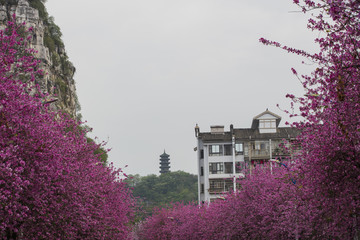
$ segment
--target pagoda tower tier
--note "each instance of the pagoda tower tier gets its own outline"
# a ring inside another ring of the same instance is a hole
[[[161,156],[160,154],[160,172],[161,174],[165,173],[170,172],[170,155],[166,154],[165,149],[164,152]]]

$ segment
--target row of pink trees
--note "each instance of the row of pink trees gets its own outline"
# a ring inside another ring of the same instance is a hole
[[[258,171],[241,182],[242,188],[238,193],[227,196],[226,201],[213,203],[208,207],[178,206],[169,210],[161,210],[158,214],[151,217],[140,226],[138,235],[140,239],[360,239],[360,233],[360,31],[360,0],[302,0],[294,0],[295,4],[299,5],[303,12],[312,12],[308,27],[312,30],[319,32],[319,37],[315,40],[319,45],[321,52],[314,54],[284,46],[277,42],[260,39],[263,44],[279,47],[289,52],[301,55],[318,65],[311,76],[298,76],[306,92],[304,96],[287,95],[299,109],[299,114],[290,113],[295,117],[300,116],[301,120],[292,124],[302,132],[298,139],[301,145],[301,152],[294,160],[294,164],[288,169],[284,167],[276,170],[272,176],[269,172]],[[297,76],[296,69],[291,70]]]
[[[160,239],[294,239],[301,234],[303,240],[312,234],[308,229],[310,224],[308,220],[311,213],[305,203],[307,200],[299,187],[298,183],[294,184],[287,169],[283,168],[275,168],[272,174],[267,170],[258,169],[241,182],[242,190],[236,193],[226,196],[224,200],[218,200],[212,203],[208,206],[188,205],[179,204],[169,209],[161,209],[155,214],[139,225],[137,235],[138,239],[147,239],[151,240]]]
[[[28,40],[17,33],[20,28],[23,33],[24,26],[10,22],[5,30],[0,30],[0,185],[0,239],[128,239],[129,223],[132,218],[134,201],[130,193],[119,178],[122,172],[111,167],[104,167],[99,158],[94,152],[99,146],[93,143],[87,143],[85,133],[77,122],[59,112],[53,112],[49,111],[46,100],[47,96],[35,89],[34,79],[41,78],[41,71],[37,69],[38,61],[33,57],[34,51],[28,48]],[[31,96],[30,92],[37,94]]]
[[[199,206],[195,204],[189,205],[177,204],[168,209],[160,209],[138,226],[135,239],[157,240],[164,239],[205,239],[308,239],[356,239],[356,230],[360,226],[354,224],[352,216],[348,217],[346,212],[353,206],[343,206],[339,202],[336,210],[333,205],[329,205],[327,196],[321,196],[309,185],[299,169],[294,171],[284,168],[274,168],[272,173],[267,169],[257,169],[245,179],[241,180],[242,189],[236,193],[230,194],[223,200],[220,199],[208,205]],[[348,218],[337,225],[333,222],[337,217]],[[294,164],[291,169],[297,169]]]

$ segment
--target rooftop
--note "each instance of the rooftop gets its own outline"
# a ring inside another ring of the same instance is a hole
[[[267,109],[264,112],[258,115],[253,118],[251,128],[234,128],[233,125],[230,125],[230,131],[224,131],[224,126],[211,126],[211,132],[201,132],[197,124],[195,130],[195,134],[198,138],[203,140],[205,142],[231,141],[233,134],[237,140],[253,140],[284,139],[293,139],[297,137],[300,133],[298,129],[290,127],[278,127],[281,120],[280,116],[273,113]],[[273,125],[266,126],[271,127],[271,131],[264,131],[267,127],[259,128],[259,122],[272,121]],[[259,129],[261,129],[261,133]]]
[[[289,127],[278,127],[275,133],[260,133],[258,129],[247,128],[239,129],[233,129],[233,135],[234,133],[236,139],[243,140],[250,140],[248,139],[258,140],[265,139],[263,140],[272,139],[294,139],[300,132],[298,129]],[[232,137],[232,133],[229,131],[227,132],[222,133],[224,134],[213,134],[210,132],[199,133],[198,137],[204,141],[210,142],[223,141],[231,141]]]

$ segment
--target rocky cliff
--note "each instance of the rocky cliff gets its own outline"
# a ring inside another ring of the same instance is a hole
[[[45,73],[43,79],[37,79],[37,83],[41,86],[42,91],[50,93],[51,97],[59,100],[51,104],[51,109],[56,110],[60,109],[75,117],[80,108],[77,98],[74,78],[75,68],[69,60],[63,43],[61,39],[61,33],[59,27],[54,23],[53,18],[49,17],[44,4],[44,0],[0,0],[0,21],[4,24],[15,13],[17,18],[17,22],[26,22],[26,27],[33,27],[31,47],[37,50],[37,58],[41,60],[41,67]]]

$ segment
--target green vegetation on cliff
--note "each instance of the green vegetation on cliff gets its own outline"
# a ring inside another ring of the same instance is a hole
[[[53,17],[49,15],[45,6],[46,0],[28,0],[30,7],[38,10],[40,19],[42,20],[45,27],[44,32],[44,44],[49,50],[51,60],[52,64],[51,67],[51,71],[56,75],[54,85],[55,83],[55,94],[62,96],[68,96],[73,95],[75,104],[74,108],[75,112],[79,112],[81,108],[77,97],[76,92],[70,93],[69,82],[73,82],[73,76],[76,70],[72,63],[70,62],[66,53],[64,44],[62,40],[62,34],[59,26],[55,24]],[[60,109],[70,108],[70,103],[63,98],[60,102],[56,103]],[[81,115],[76,116],[80,119]]]
[[[42,20],[46,20],[48,18],[48,14],[45,6],[44,5],[46,1],[47,0],[28,0],[30,6],[33,8],[37,9],[39,11],[39,15]]]
[[[43,34],[43,42],[40,43],[36,41],[36,29],[34,32],[35,37],[33,43],[34,44],[42,44],[49,49],[50,61],[42,61],[46,62],[45,66],[50,68],[49,71],[50,80],[47,86],[47,91],[52,95],[56,95],[59,101],[55,102],[58,109],[67,113],[72,117],[81,121],[80,106],[74,86],[74,81],[73,76],[75,72],[75,68],[69,60],[65,50],[65,46],[62,40],[62,34],[59,26],[55,24],[54,18],[49,15],[45,6],[46,0],[27,0],[30,7],[38,10],[40,19],[45,29],[39,28],[40,34]],[[19,5],[19,0],[0,0],[0,5],[5,6],[6,14],[6,18],[3,19],[4,23],[11,18],[12,12],[15,6]],[[94,143],[99,147],[93,152],[105,166],[106,165],[108,156],[107,151],[103,148],[103,144]],[[19,34],[24,34],[24,38],[26,34],[25,28],[20,28]],[[88,138],[87,142],[94,142],[93,139]],[[44,81],[43,77],[39,77],[39,82]],[[84,128],[88,128],[86,125]]]

